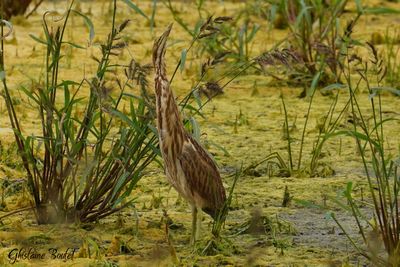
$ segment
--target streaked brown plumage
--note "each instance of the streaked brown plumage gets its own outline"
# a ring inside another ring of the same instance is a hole
[[[155,70],[155,88],[156,102],[157,126],[159,133],[159,140],[161,153],[164,160],[164,165],[167,178],[172,185],[193,207],[193,217],[192,242],[194,242],[198,231],[197,216],[197,209],[201,209],[215,219],[222,208],[226,199],[225,190],[222,184],[221,177],[215,164],[208,154],[196,140],[191,135],[186,132],[183,124],[172,92],[166,75],[165,60],[166,42],[172,27],[171,24],[158,40],[155,41],[153,49],[153,62]]]

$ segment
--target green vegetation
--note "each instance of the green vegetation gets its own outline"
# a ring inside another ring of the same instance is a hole
[[[190,5],[172,0],[158,1],[106,0],[97,2],[72,0],[67,3],[56,1],[35,1],[28,10],[29,18],[18,16],[8,20],[1,19],[0,76],[0,265],[10,264],[7,254],[12,246],[33,246],[47,250],[50,245],[78,247],[75,264],[115,266],[127,264],[219,266],[316,265],[349,266],[355,265],[400,266],[399,157],[400,34],[391,22],[400,12],[397,1],[360,1],[284,0],[222,1],[217,4],[211,1],[191,1]],[[158,146],[151,60],[153,41],[170,23],[174,23],[166,54],[168,77],[178,103],[186,129],[205,147],[218,164],[228,199],[214,222],[206,214],[203,219],[203,235],[194,247],[189,247],[190,221],[187,203],[166,181]],[[7,7],[1,2],[2,15]],[[61,15],[53,10],[67,10]]]

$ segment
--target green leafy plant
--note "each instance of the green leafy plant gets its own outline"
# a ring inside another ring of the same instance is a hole
[[[339,94],[334,98],[328,111],[324,116],[318,127],[318,134],[314,138],[312,151],[310,151],[311,157],[307,166],[303,166],[303,153],[305,136],[314,96],[314,92],[309,101],[309,105],[307,110],[306,117],[303,127],[299,148],[299,152],[296,165],[294,164],[293,151],[291,144],[293,141],[291,132],[288,125],[289,125],[288,116],[285,103],[282,95],[282,104],[284,108],[284,114],[285,118],[284,127],[284,132],[287,143],[288,164],[286,169],[289,175],[296,173],[298,175],[302,175],[307,174],[311,176],[328,176],[333,174],[334,170],[327,165],[323,165],[320,163],[321,153],[325,142],[332,137],[340,124],[347,109],[348,103],[342,108],[338,115],[335,115]],[[319,167],[323,167],[321,172]],[[312,84],[315,86],[316,82]]]
[[[307,174],[313,176],[328,176],[333,174],[334,170],[326,165],[323,167],[319,161],[321,157],[321,153],[323,146],[327,140],[336,135],[336,131],[349,105],[349,100],[337,116],[335,116],[339,94],[337,94],[332,103],[328,111],[324,116],[318,127],[318,135],[315,137],[313,149],[309,152],[312,156],[308,166],[303,166],[303,155],[304,143],[307,129],[315,94],[322,78],[325,67],[325,63],[319,65],[317,71],[312,78],[310,86],[305,86],[305,91],[309,96],[307,99],[309,102],[301,135],[297,165],[295,163],[292,145],[293,137],[290,129],[287,109],[283,95],[281,94],[282,105],[284,113],[284,119],[283,128],[284,138],[288,141],[286,146],[288,158],[286,162],[279,153],[275,152],[269,155],[254,166],[257,166],[264,162],[273,163],[278,167],[278,172],[272,173],[281,176],[290,176],[294,174],[301,175]],[[278,65],[283,65],[289,68],[303,62],[297,52],[287,49],[275,49],[271,51],[266,52],[255,58],[255,62],[265,68]],[[355,24],[355,19],[349,22],[340,38],[341,42],[341,51],[347,47],[352,45],[356,42],[351,38],[352,31]],[[343,88],[343,84],[339,83],[335,83],[321,89],[321,92],[330,92],[332,89]],[[318,170],[321,165],[322,171]],[[344,57],[343,53],[340,57]],[[355,18],[358,19],[359,15]]]
[[[285,69],[284,73],[289,83],[304,86],[308,88],[318,74],[318,85],[325,85],[331,82],[336,82],[340,80],[340,65],[343,60],[341,52],[343,44],[341,37],[347,29],[341,30],[341,17],[348,1],[346,0],[337,0],[327,6],[323,1],[315,0],[294,0],[292,1],[271,1],[270,12],[273,15],[269,16],[272,23],[279,18],[279,24],[287,25],[289,30],[289,34],[283,44],[295,54],[297,59],[301,60],[301,64],[290,65],[290,68]],[[311,96],[312,92],[305,90],[304,95]],[[351,23],[356,23],[361,13]]]
[[[383,105],[381,93],[385,91],[400,94],[398,90],[381,86],[386,74],[385,66],[376,49],[373,45],[368,43],[371,52],[371,59],[365,60],[352,54],[347,57],[347,71],[343,71],[346,82],[346,87],[349,92],[350,109],[353,120],[353,129],[336,133],[350,136],[355,139],[365,171],[368,184],[369,200],[372,204],[374,217],[371,221],[361,212],[352,194],[352,183],[348,183],[347,187],[343,194],[347,201],[349,209],[356,221],[363,241],[367,245],[366,249],[360,247],[347,233],[341,223],[335,217],[333,213],[331,215],[358,251],[375,264],[389,266],[399,266],[400,252],[400,226],[399,199],[398,160],[389,153],[384,143],[385,135],[384,125],[391,121],[399,119],[393,118],[384,118],[382,109]],[[372,119],[372,124],[368,123],[365,112],[361,111],[357,93],[362,80],[368,89],[368,97],[370,101],[370,107]],[[381,252],[372,247],[366,233],[367,229],[362,226],[362,221],[366,221],[368,225],[377,236],[381,239],[385,249],[386,255],[382,255]],[[355,65],[359,78],[354,84],[351,78],[351,70]]]
[[[250,61],[251,45],[253,40],[260,28],[260,25],[252,22],[245,12],[240,12],[240,14],[234,18],[225,16],[216,18],[211,20],[212,16],[208,18],[208,22],[205,23],[201,16],[201,1],[198,5],[198,10],[200,18],[193,29],[190,29],[189,25],[183,20],[176,9],[175,9],[170,0],[165,2],[165,4],[173,16],[175,21],[189,34],[195,39],[198,39],[196,50],[194,52],[197,57],[206,54],[211,58],[220,62],[228,59],[232,59],[234,63],[245,63]]]
[[[83,18],[89,29],[89,44],[94,39],[94,25],[87,16],[73,9],[74,0],[70,2],[62,26],[52,29],[46,19],[47,12],[43,17],[43,25],[45,39],[30,35],[35,40],[46,47],[44,82],[37,82],[38,88],[19,88],[29,100],[34,110],[38,112],[41,134],[27,135],[21,130],[21,121],[16,110],[6,81],[4,60],[0,62],[5,101],[17,144],[18,150],[27,174],[28,183],[33,199],[38,223],[69,222],[73,221],[92,222],[114,213],[128,205],[133,200],[130,194],[148,166],[159,154],[157,132],[152,123],[155,116],[153,98],[149,96],[147,77],[151,69],[149,65],[142,65],[132,59],[130,63],[123,66],[112,62],[113,56],[117,56],[126,45],[121,36],[130,20],[123,21],[119,26],[115,25],[116,9],[116,1],[113,1],[111,30],[105,43],[100,44],[100,57],[91,57],[99,64],[94,77],[77,82],[70,80],[59,80],[63,73],[59,63],[68,45],[81,50],[80,45],[63,39],[70,15],[77,15]],[[200,115],[200,110],[212,97],[201,103],[199,96],[191,90],[181,103],[181,108]],[[185,122],[196,138],[200,137],[199,128],[192,113]],[[211,30],[205,28],[212,22],[210,17],[186,50],[188,52],[201,35]],[[171,79],[171,83],[177,71],[186,61],[181,58]],[[206,89],[213,91],[218,84],[206,84]],[[124,1],[138,13],[138,7],[129,1]],[[120,69],[124,70],[125,78],[115,75]],[[126,93],[127,89],[136,90],[139,94]],[[191,106],[193,96],[199,107]]]
[[[305,166],[303,161],[304,145],[308,123],[311,113],[312,106],[319,76],[317,75],[311,86],[313,93],[310,98],[307,111],[305,117],[304,126],[303,124],[298,150],[300,151],[295,155],[292,143],[294,142],[294,133],[292,133],[292,128],[296,128],[296,121],[290,127],[289,117],[284,97],[281,93],[281,98],[284,118],[283,127],[283,136],[287,143],[286,147],[287,155],[287,161],[282,157],[280,153],[276,152],[271,153],[261,160],[251,165],[244,170],[245,173],[250,174],[254,173],[255,168],[263,164],[267,164],[267,172],[269,176],[290,177],[288,176],[297,175],[301,176],[305,175],[314,176],[329,176],[334,174],[334,170],[327,164],[320,162],[323,147],[326,141],[337,135],[337,130],[343,120],[350,103],[349,100],[338,113],[337,106],[339,95],[338,92],[334,98],[326,114],[322,118],[317,126],[318,134],[313,139],[313,146],[310,152],[311,157]],[[328,91],[339,88],[343,88],[342,84],[332,84],[322,89],[322,91]]]
[[[82,17],[89,28],[91,42],[94,36],[94,28],[89,18],[72,8],[74,1],[71,0],[62,25],[51,30],[46,19],[47,12],[43,17],[43,28],[46,40],[30,36],[46,47],[44,82],[37,88],[29,88],[21,87],[20,89],[30,100],[40,119],[41,134],[27,135],[21,130],[21,122],[12,102],[5,75],[2,79],[4,89],[3,94],[20,155],[27,174],[28,182],[33,198],[38,223],[50,223],[66,221],[90,222],[95,221],[119,210],[128,204],[125,200],[143,174],[144,169],[157,155],[157,134],[150,124],[152,118],[148,115],[148,108],[143,98],[127,94],[124,89],[134,87],[136,83],[145,86],[145,76],[137,76],[139,65],[131,65],[126,71],[126,78],[123,82],[119,80],[114,84],[119,90],[116,97],[111,94],[109,69],[116,67],[111,62],[111,56],[117,54],[126,44],[119,41],[121,33],[130,21],[124,21],[119,27],[115,27],[116,1],[114,3],[111,32],[105,43],[101,45],[101,58],[97,59],[98,67],[95,76],[89,80],[85,79],[78,83],[70,80],[60,80],[61,72],[60,63],[65,45],[80,46],[63,40],[64,34],[70,15],[76,14]],[[126,113],[118,109],[123,101],[130,107]],[[4,74],[4,54],[1,53],[0,72]],[[88,98],[81,97],[85,88],[90,90]],[[83,113],[78,112],[82,107]]]
[[[354,191],[353,182],[349,182],[338,198],[330,198],[337,206],[349,212],[354,218],[360,234],[360,238],[367,246],[361,246],[358,240],[349,234],[343,224],[332,211],[328,211],[328,217],[332,218],[338,225],[358,252],[377,266],[398,266],[400,256],[399,243],[400,237],[399,210],[398,205],[399,201],[398,158],[387,151],[387,147],[384,142],[386,133],[383,126],[398,118],[385,117],[382,110],[384,104],[381,95],[384,91],[400,95],[399,90],[383,86],[383,81],[387,73],[384,61],[380,58],[374,45],[367,43],[371,58],[366,60],[353,53],[351,45],[345,48],[345,63],[341,70],[346,83],[342,84],[333,84],[325,89],[346,89],[349,93],[347,102],[345,106],[351,115],[351,129],[333,129],[328,131],[321,141],[337,136],[348,136],[354,138],[364,168],[369,196],[365,197],[362,189],[361,194],[361,202],[354,197]],[[370,104],[369,111],[362,111],[359,97],[368,97]],[[373,215],[372,220],[361,208],[366,203],[370,204]],[[361,85],[365,85],[368,95],[362,94]],[[326,204],[324,207],[306,203],[306,205],[327,209]],[[357,78],[353,75],[353,71],[358,74]],[[380,250],[381,246],[385,251]]]

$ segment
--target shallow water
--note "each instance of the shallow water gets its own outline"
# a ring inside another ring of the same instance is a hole
[[[9,252],[15,248],[34,248],[45,255],[45,259],[20,260],[18,266],[102,266],[108,262],[124,266],[173,266],[178,261],[183,265],[212,266],[226,265],[237,266],[341,266],[362,264],[366,261],[357,254],[341,230],[327,214],[327,210],[333,210],[350,235],[359,240],[358,231],[351,215],[341,210],[332,200],[339,195],[348,182],[352,181],[355,195],[360,198],[362,190],[367,191],[367,183],[355,142],[349,137],[337,137],[327,141],[323,148],[318,173],[314,178],[306,171],[297,173],[291,177],[268,176],[274,169],[265,162],[241,177],[234,192],[232,206],[222,233],[222,252],[213,256],[202,256],[189,246],[191,226],[191,209],[168,184],[162,169],[155,164],[150,166],[132,194],[137,198],[134,209],[128,208],[93,225],[37,225],[33,212],[25,211],[0,220],[0,265],[10,265]],[[288,87],[267,76],[250,74],[241,76],[224,89],[225,93],[213,99],[204,109],[205,118],[198,117],[202,134],[201,139],[219,165],[225,187],[229,189],[233,182],[230,175],[241,168],[259,162],[273,152],[278,152],[284,161],[288,163],[287,142],[283,131],[284,117],[280,95],[284,95],[291,131],[294,160],[297,164],[302,131],[310,99],[298,99],[301,88]],[[6,54],[7,76],[10,88],[17,98],[21,97],[15,88],[21,85],[32,86],[31,79],[43,72],[44,47],[31,39],[29,33],[43,38],[40,14],[47,10],[56,10],[60,15],[66,6],[61,2],[45,2],[29,20],[16,23],[14,36],[7,39]],[[125,34],[130,48],[117,58],[128,63],[131,55],[140,63],[149,63],[153,41],[173,19],[163,4],[158,5],[154,33],[150,34],[148,22],[129,10],[121,1],[116,24],[127,18],[133,19]],[[90,59],[91,55],[100,55],[95,45],[85,50],[72,49],[62,63],[62,79],[78,79],[95,74],[96,61]],[[305,137],[302,165],[310,164],[312,148],[318,134],[317,124],[327,112],[334,98],[315,93]],[[79,7],[93,19],[96,33],[94,43],[104,40],[110,27],[109,2],[92,3],[86,0]],[[371,32],[384,30],[400,20],[395,15],[379,16],[369,15],[363,17],[354,32],[357,37],[368,41]],[[169,74],[173,72],[181,51],[190,42],[190,36],[175,22],[167,54]],[[251,55],[255,56],[286,36],[286,31],[275,30],[268,32],[263,20],[254,18],[262,27],[252,46]],[[38,133],[37,116],[23,96],[17,110],[22,115],[23,129],[26,133]],[[244,7],[244,3],[228,2],[206,2],[205,7],[217,16],[231,16]],[[81,19],[75,16],[66,32],[67,39],[85,45],[88,37],[88,31]],[[178,99],[186,94],[193,82],[190,77],[196,67],[195,63],[182,73],[178,73],[172,86]],[[392,121],[386,124],[387,150],[394,155],[399,155],[399,121]],[[0,138],[3,147],[9,147],[13,139],[4,102],[0,100]],[[0,216],[15,209],[29,206],[31,200],[26,189],[6,198],[7,207]],[[382,96],[384,116],[398,118],[400,99],[389,94]],[[20,179],[26,176],[22,170],[4,162],[0,164],[0,178]],[[197,10],[185,2],[173,2],[182,14],[196,14],[196,16],[183,16],[190,25],[194,25],[197,18]],[[202,239],[197,246],[200,250],[210,237],[211,219],[204,214],[202,225]],[[71,259],[52,259],[49,248],[55,248],[64,253],[69,248],[79,248]],[[366,92],[361,92],[359,99],[363,111],[369,112],[369,100]],[[326,210],[306,207],[295,200],[307,200],[326,208]],[[293,199],[287,207],[281,207],[286,186]],[[169,242],[166,234],[164,209],[174,224],[169,231]],[[261,222],[264,228],[261,232],[248,230],[248,224]],[[151,2],[140,1],[140,6],[146,14],[151,14]],[[339,95],[338,112],[348,100],[346,93]],[[344,119],[340,127],[346,129],[351,127],[351,123]],[[11,150],[9,155],[14,161],[18,157]],[[370,217],[371,211],[364,206],[363,211]],[[220,69],[209,75],[218,77]],[[370,1],[372,5],[389,4]],[[390,3],[394,7],[400,8],[400,4]],[[348,10],[355,11],[351,3]]]

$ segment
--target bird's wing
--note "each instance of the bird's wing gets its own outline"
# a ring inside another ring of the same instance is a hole
[[[226,198],[225,194],[225,190],[222,184],[222,181],[216,165],[207,153],[197,141],[188,135],[188,139],[184,142],[181,155],[178,158],[192,194],[197,193],[198,196],[202,198],[203,204],[203,210],[214,217],[216,211],[222,207]]]

